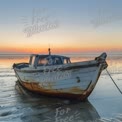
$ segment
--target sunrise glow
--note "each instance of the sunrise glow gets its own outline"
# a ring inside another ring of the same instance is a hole
[[[8,1],[7,3],[3,2],[0,5],[1,20],[0,23],[1,27],[0,32],[1,33],[0,38],[0,54],[9,53],[47,53],[47,49],[50,47],[54,53],[69,53],[92,52],[100,52],[107,51],[122,52],[122,38],[121,33],[122,29],[120,25],[122,24],[121,16],[119,15],[120,11],[116,7],[113,1],[110,5],[106,0],[101,3],[96,2],[96,0],[87,2],[78,0],[77,2],[73,1],[69,3],[64,1],[60,2],[57,2],[54,0],[53,5],[49,0],[50,4],[46,4],[44,0],[42,5],[40,0],[37,5],[34,0],[29,1],[29,3],[22,0],[23,1],[13,2],[13,3]],[[97,4],[96,9],[94,6]],[[106,6],[109,5],[110,9]],[[117,7],[119,7],[118,5],[117,3]],[[119,21],[118,19],[119,16]]]

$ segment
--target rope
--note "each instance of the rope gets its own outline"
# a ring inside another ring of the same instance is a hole
[[[122,94],[122,92],[115,82],[114,80],[107,69],[106,70],[109,76],[113,82],[114,84],[121,94]]]

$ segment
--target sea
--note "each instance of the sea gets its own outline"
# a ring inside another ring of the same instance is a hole
[[[122,95],[115,85],[106,71],[106,70],[103,71],[94,90],[93,91],[86,101],[78,101],[74,99],[72,100],[67,99],[55,98],[44,96],[30,92],[25,89],[17,83],[17,79],[14,72],[12,68],[13,63],[26,62],[30,61],[29,60],[29,55],[27,54],[0,54],[0,122],[122,122]],[[108,53],[107,61],[108,65],[107,69],[109,72],[114,81],[122,92],[122,54],[121,52],[119,53]],[[83,61],[87,60],[91,60],[100,55],[100,53],[76,53],[74,54],[61,54],[71,58],[71,62]]]

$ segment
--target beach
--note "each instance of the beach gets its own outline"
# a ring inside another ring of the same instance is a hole
[[[118,90],[110,78],[106,71],[103,71],[101,75],[95,88],[92,93],[89,97],[87,101],[83,102],[73,100],[54,98],[49,97],[35,94],[28,91],[18,84],[16,83],[17,79],[14,72],[12,68],[13,63],[24,62],[28,62],[29,55],[15,55],[9,54],[7,55],[0,55],[0,122],[121,122],[122,120],[122,95]],[[108,61],[108,70],[110,73],[112,77],[121,90],[122,90],[122,54],[115,54],[111,53],[113,54],[108,54],[107,63]],[[72,62],[89,60],[93,59],[100,54],[92,54],[89,53],[85,54],[67,54],[65,55],[71,57]]]

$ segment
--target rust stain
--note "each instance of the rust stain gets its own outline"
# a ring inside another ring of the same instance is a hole
[[[89,88],[87,90],[88,92],[93,90],[95,87],[96,83],[92,83],[94,84],[90,84]]]
[[[51,90],[53,86],[51,82],[48,82],[48,86]]]
[[[68,89],[68,93],[66,93],[62,90],[63,91],[59,90],[45,89],[44,90],[43,86],[40,86],[39,83],[32,83],[24,82],[20,82],[22,86],[29,90],[33,92],[43,94],[41,95],[46,95],[56,97],[66,98],[73,99],[83,100],[87,98],[90,94],[92,90],[90,92],[89,90],[87,91],[81,90],[81,89],[77,87],[72,87],[69,91]]]
[[[85,91],[78,87],[73,87],[69,89],[69,92],[74,93],[81,93]]]

